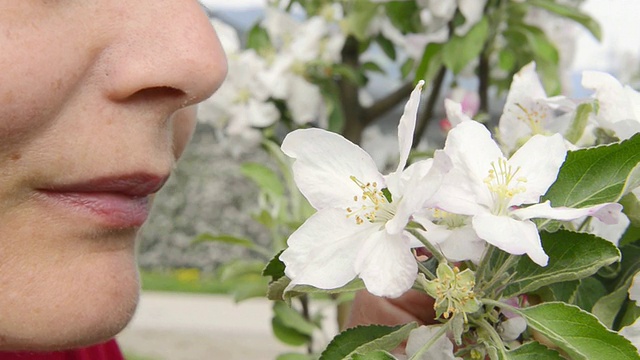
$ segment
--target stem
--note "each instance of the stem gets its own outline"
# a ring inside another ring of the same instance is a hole
[[[489,335],[492,341],[496,346],[502,355],[502,359],[508,359],[507,350],[504,345],[503,340],[493,327],[485,319],[481,319],[473,322],[486,331]]]
[[[510,311],[515,313],[520,314],[520,309],[511,305],[507,304],[506,303],[494,300],[485,298],[479,300],[485,305],[487,305],[503,309],[506,309]]]
[[[383,98],[376,101],[373,105],[368,108],[364,109],[364,123],[365,127],[374,121],[379,117],[395,107],[408,97],[413,89],[413,83],[406,83],[394,91]]]
[[[434,345],[437,340],[445,334],[449,327],[449,323],[446,324],[441,326],[441,327],[435,335],[417,352],[412,356],[408,359],[411,360],[415,360],[420,359],[423,354],[433,345]]]
[[[426,267],[419,261],[417,261],[418,267],[420,272],[426,275],[429,279],[429,280],[433,280],[437,278],[438,277],[434,274]]]
[[[362,107],[359,101],[359,86],[346,78],[343,78],[338,81],[338,85],[340,92],[340,99],[342,111],[344,115],[345,122],[343,132],[343,136],[357,145],[361,142],[362,133],[365,127]],[[347,37],[341,53],[342,59],[342,64],[356,71],[360,67],[359,54],[360,42],[352,35]]]
[[[481,289],[485,292],[491,289],[492,286],[499,281],[503,281],[503,274],[505,273],[512,267],[516,264],[520,257],[515,255],[509,255],[509,257],[505,260],[489,282]]]
[[[302,315],[305,320],[310,321],[309,302],[308,296],[305,294],[299,298],[302,308]],[[313,339],[314,338],[310,337],[308,342],[307,343],[307,348],[308,354],[312,354],[313,352]]]
[[[439,250],[419,233],[416,229],[407,229],[407,231],[417,238],[432,254],[437,259],[439,263],[447,263],[447,260]]]
[[[488,92],[490,79],[489,78],[490,69],[488,56],[486,55],[487,49],[485,48],[480,55],[478,67],[478,73],[479,83],[478,90],[480,101],[479,112],[482,113],[489,114],[489,101]]]
[[[445,76],[447,71],[444,65],[440,67],[437,75],[432,84],[431,91],[426,106],[425,110],[419,120],[419,123],[414,134],[413,142],[412,147],[413,149],[417,148],[424,134],[433,115],[435,109],[436,101],[438,100],[439,96]]]

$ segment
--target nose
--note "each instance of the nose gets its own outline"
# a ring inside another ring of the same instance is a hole
[[[136,1],[117,1],[111,10],[110,18],[113,37],[109,45],[102,53],[102,69],[107,97],[113,101],[121,101],[135,97],[153,96],[162,98],[164,103],[176,108],[185,107],[199,102],[209,97],[220,85],[226,76],[227,64],[221,45],[208,18],[196,0],[176,0],[150,1],[138,0]]]

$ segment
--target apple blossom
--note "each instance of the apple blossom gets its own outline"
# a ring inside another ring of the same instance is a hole
[[[607,223],[615,223],[622,206],[610,203],[577,209],[563,207],[553,208],[548,201],[539,203],[541,197],[556,179],[560,167],[564,162],[567,151],[562,137],[558,134],[551,136],[534,135],[508,160],[503,154],[486,127],[474,121],[464,121],[450,131],[446,140],[444,151],[451,159],[453,166],[437,195],[437,208],[456,214],[472,216],[472,226],[478,236],[485,241],[509,253],[517,255],[527,254],[534,262],[542,266],[547,265],[548,257],[542,248],[537,226],[529,219],[536,218],[556,219],[566,221],[585,216],[594,216]]]
[[[594,118],[599,127],[613,131],[618,138],[622,140],[627,139],[636,133],[640,132],[640,93],[628,86],[624,86],[616,79],[607,73],[594,71],[584,71],[582,79],[582,85],[586,88],[595,91],[594,96],[597,101],[597,112]]]
[[[285,274],[291,279],[290,288],[301,283],[324,289],[338,288],[346,284],[357,276],[362,278],[369,292],[377,296],[398,297],[412,287],[417,274],[417,264],[411,249],[411,237],[404,229],[412,214],[423,208],[436,191],[449,165],[448,158],[441,152],[437,152],[434,159],[420,161],[405,169],[410,150],[423,81],[421,81],[411,95],[398,126],[400,160],[396,171],[386,176],[380,174],[373,160],[364,150],[337,134],[319,129],[305,129],[293,131],[287,135],[282,145],[283,152],[295,160],[292,166],[295,181],[301,192],[318,211],[288,238],[288,248],[279,256],[286,266]]]
[[[567,130],[575,108],[575,105],[562,96],[548,98],[541,82],[536,72],[536,62],[531,62],[514,75],[502,114],[499,121],[497,136],[505,153],[512,153],[532,136],[537,134],[548,135],[555,133],[563,134]],[[555,112],[561,106],[565,108],[564,114],[560,116],[555,116]]]

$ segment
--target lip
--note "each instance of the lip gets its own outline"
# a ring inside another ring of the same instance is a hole
[[[113,228],[125,228],[140,227],[148,217],[150,209],[150,195],[158,191],[167,180],[167,176],[162,176],[138,173],[119,176],[100,177],[66,184],[55,184],[38,190],[49,203],[62,208],[97,219],[101,225]]]

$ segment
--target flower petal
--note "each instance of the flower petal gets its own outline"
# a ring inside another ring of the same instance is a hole
[[[516,178],[523,178],[527,180],[523,185],[526,190],[522,193],[515,194],[511,200],[510,205],[519,205],[539,202],[540,198],[556,180],[560,168],[564,162],[567,152],[564,140],[560,134],[556,134],[552,136],[536,135],[531,138],[510,158],[508,162],[514,169],[520,169],[516,175]]]
[[[449,170],[451,166],[450,158],[443,151],[437,151],[434,158],[415,163],[409,168],[407,173],[411,175],[406,181],[408,182],[404,188],[398,192],[401,196],[400,201],[397,207],[395,216],[389,221],[385,225],[387,231],[391,234],[396,234],[403,230],[412,215],[425,207],[425,203],[431,199],[436,193],[440,187],[446,174]]]
[[[540,238],[536,227],[534,223],[527,220],[521,221],[505,216],[498,216],[490,214],[482,214],[473,217],[472,224],[478,236],[482,239],[506,252],[516,255],[521,255],[525,253],[536,263],[541,266],[546,266],[548,262],[548,257],[542,247]]]
[[[424,81],[420,80],[412,92],[408,101],[405,106],[403,115],[401,116],[398,127],[398,134],[400,158],[396,173],[404,170],[411,149],[419,104],[421,96],[421,92],[424,85]]]
[[[400,296],[411,288],[417,275],[417,265],[416,260],[411,251],[408,237],[402,234],[390,235],[382,230],[371,235],[365,240],[354,264],[355,269],[359,276],[363,280],[368,291],[374,295],[394,298]]]
[[[422,326],[410,332],[406,347],[406,354],[409,356],[413,356],[421,350],[423,346],[431,340],[437,333],[443,325],[432,325],[428,326]],[[447,336],[440,336],[426,352],[415,358],[417,360],[452,360],[457,359],[454,354],[454,346]]]
[[[351,218],[346,218],[344,210],[330,208],[319,211],[311,217],[288,238],[288,248],[279,256],[286,266],[285,273],[292,281],[290,286],[298,284],[307,284],[323,289],[331,289],[341,287],[356,277],[356,272],[353,265],[355,260],[363,245],[366,238],[376,231],[376,227],[366,226],[366,223],[360,226],[356,225]]]
[[[384,184],[384,179],[377,169],[374,161],[366,152],[340,135],[320,129],[304,129],[293,131],[286,136],[282,145],[283,152],[296,160],[292,166],[295,180],[298,187],[314,208],[319,209],[330,207],[341,207],[346,208],[352,204],[354,196],[362,195],[361,189],[349,178],[353,176],[364,183],[371,182],[377,182],[380,189]]]
[[[544,203],[536,204],[523,208],[514,210],[510,213],[520,219],[543,218],[560,220],[565,221],[573,220],[585,216],[592,216],[607,224],[617,224],[619,215],[624,207],[617,203],[608,203],[600,204],[584,208],[552,207],[549,201],[545,201]]]

